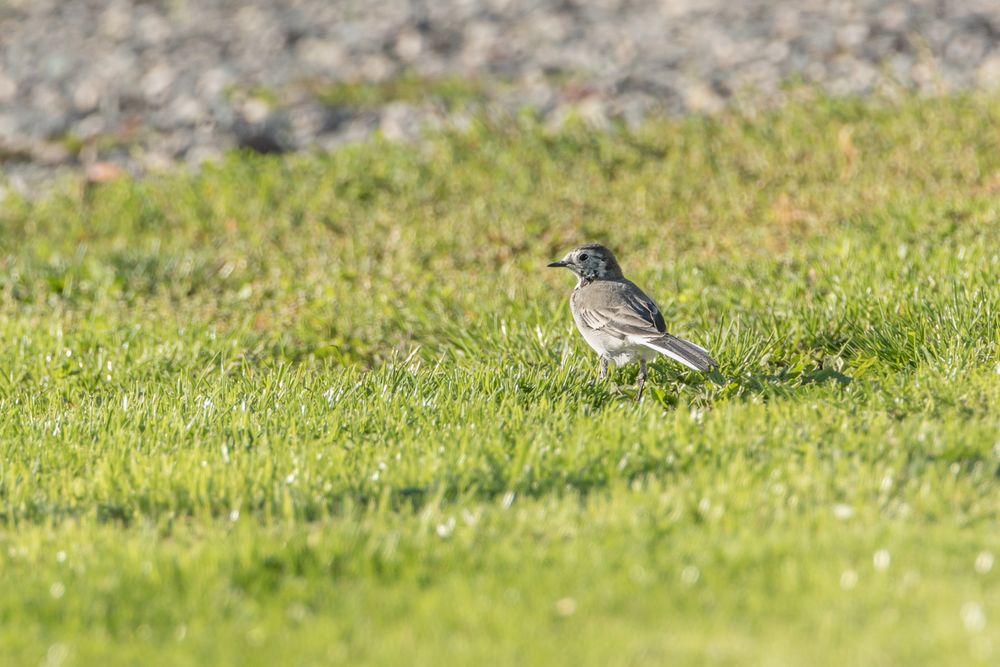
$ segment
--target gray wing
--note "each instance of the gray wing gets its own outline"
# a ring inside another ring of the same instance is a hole
[[[632,283],[612,283],[610,287],[601,287],[591,292],[592,298],[581,300],[579,308],[581,318],[590,327],[621,338],[633,337],[655,339],[666,334],[665,322],[657,304]]]
[[[662,313],[653,301],[632,283],[610,283],[594,291],[579,304],[580,318],[590,327],[622,339],[628,339],[657,351],[695,370],[706,371],[718,366],[717,362],[700,346],[667,333]]]

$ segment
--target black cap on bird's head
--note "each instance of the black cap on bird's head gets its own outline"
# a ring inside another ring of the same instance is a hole
[[[548,264],[548,267],[557,268],[568,268],[585,281],[621,278],[623,277],[621,269],[612,251],[603,245],[597,244],[588,244],[579,247],[569,253],[561,260]]]

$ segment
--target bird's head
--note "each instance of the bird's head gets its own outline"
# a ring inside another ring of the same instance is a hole
[[[548,264],[548,267],[557,268],[568,268],[576,274],[582,282],[589,282],[595,280],[618,279],[623,277],[621,269],[612,251],[600,244],[586,244],[570,252],[561,260]]]

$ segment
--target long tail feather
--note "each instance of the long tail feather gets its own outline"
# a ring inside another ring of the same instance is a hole
[[[718,366],[717,362],[709,355],[705,349],[688,341],[667,334],[653,341],[638,341],[643,345],[663,354],[694,370],[704,372]]]

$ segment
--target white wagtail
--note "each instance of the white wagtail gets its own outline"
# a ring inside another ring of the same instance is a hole
[[[647,375],[647,362],[662,354],[692,369],[704,372],[719,366],[705,349],[691,342],[675,337],[667,332],[663,317],[656,303],[631,281],[625,278],[613,253],[603,245],[589,244],[573,250],[562,260],[550,263],[548,267],[566,267],[578,276],[578,283],[570,298],[571,310],[578,328],[586,341],[600,356],[600,381],[607,378],[609,361],[620,366],[639,360],[640,366],[637,401],[641,399]]]

